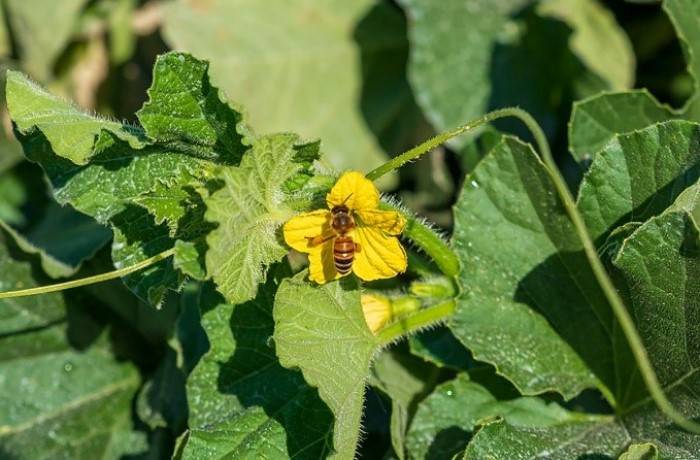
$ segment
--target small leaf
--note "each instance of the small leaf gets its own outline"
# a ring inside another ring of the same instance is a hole
[[[282,281],[275,299],[274,315],[275,323],[274,337],[280,362],[284,367],[301,369],[305,379],[311,385],[318,388],[320,397],[330,408],[335,418],[333,436],[334,458],[338,460],[354,460],[359,437],[365,387],[372,359],[379,348],[378,339],[367,329],[360,301],[360,291],[357,281],[352,278],[345,278],[319,286],[305,280],[308,272],[304,271],[292,278]]]
[[[300,144],[297,136],[290,134],[276,134],[256,139],[251,149],[243,158],[239,167],[225,167],[217,175],[223,182],[222,187],[205,200],[207,209],[205,219],[219,225],[207,237],[209,249],[206,255],[207,271],[214,279],[220,292],[232,303],[241,303],[254,297],[259,283],[263,282],[268,266],[282,258],[288,251],[279,234],[280,226],[293,215],[285,203],[287,196],[284,191],[287,183],[303,171],[308,160],[306,154],[299,158],[298,152],[307,148],[307,144]]]
[[[654,444],[650,443],[645,443],[641,444],[634,444],[630,445],[626,451],[620,456],[618,460],[658,460],[658,449]]]

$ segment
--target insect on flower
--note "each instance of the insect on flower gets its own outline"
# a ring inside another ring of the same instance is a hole
[[[351,171],[343,174],[325,198],[328,208],[300,214],[289,220],[283,227],[283,232],[286,243],[295,250],[309,255],[309,278],[313,281],[322,284],[353,272],[361,279],[368,281],[393,277],[405,270],[407,262],[406,253],[398,238],[407,222],[399,212],[379,210],[379,193],[373,183],[358,172]]]

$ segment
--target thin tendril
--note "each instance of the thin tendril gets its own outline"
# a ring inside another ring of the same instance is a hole
[[[520,108],[505,108],[488,113],[482,117],[447,132],[440,134],[392,159],[367,174],[369,180],[375,180],[387,173],[423,155],[449,140],[474,128],[499,118],[514,117],[523,122],[533,135],[540,155],[578,235],[595,277],[609,302],[629,344],[646,386],[652,398],[660,410],[679,426],[691,432],[700,433],[700,424],[688,419],[673,406],[666,396],[650,361],[648,354],[629,312],[607,273],[599,256],[581,215],[576,207],[574,199],[553,159],[546,137],[540,127],[530,114]],[[432,316],[428,320],[434,322],[440,319]],[[413,329],[426,325],[412,324]]]
[[[28,296],[60,291],[110,280],[122,277],[141,270],[173,255],[176,249],[172,248],[143,261],[121,269],[101,274],[70,281],[44,286],[14,291],[0,292],[0,299]]]

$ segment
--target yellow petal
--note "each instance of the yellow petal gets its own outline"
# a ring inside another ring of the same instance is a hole
[[[406,270],[407,262],[406,252],[397,237],[388,235],[376,228],[359,225],[353,231],[354,241],[360,245],[360,251],[355,253],[355,259],[353,265],[353,272],[360,278],[366,281],[391,278]]]
[[[384,296],[376,294],[361,294],[361,303],[366,324],[373,334],[375,333],[392,319],[392,304],[390,299]]]
[[[319,284],[324,284],[328,282],[339,278],[342,276],[336,271],[333,258],[333,245],[332,239],[320,246],[314,247],[312,251],[309,254],[309,278],[310,280]]]
[[[326,198],[328,207],[331,208],[344,204],[351,210],[376,209],[379,202],[379,193],[373,182],[368,179],[361,173],[354,171],[349,171],[342,175],[328,194]]]
[[[299,252],[310,253],[314,248],[309,239],[324,235],[331,236],[330,221],[330,212],[327,210],[318,210],[311,212],[303,213],[294,217],[285,223],[283,227],[283,233],[285,241],[288,245]]]
[[[356,212],[356,213],[360,220],[362,225],[379,229],[389,235],[399,235],[404,229],[406,222],[405,218],[400,213],[393,211],[371,210],[361,210]]]

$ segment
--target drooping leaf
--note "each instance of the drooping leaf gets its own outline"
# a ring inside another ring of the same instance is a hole
[[[307,385],[300,373],[282,368],[275,353],[275,344],[271,339],[273,330],[272,305],[277,285],[289,270],[280,267],[269,274],[267,284],[262,285],[255,299],[237,305],[227,304],[210,283],[203,286],[199,295],[192,300],[198,302],[202,312],[202,325],[209,339],[210,348],[193,371],[187,382],[187,395],[190,408],[189,424],[190,434],[182,455],[182,459],[255,458],[259,457],[313,459],[321,458],[331,450],[332,416],[315,389]]]
[[[280,363],[287,368],[299,368],[309,384],[318,388],[320,397],[329,407],[335,418],[333,433],[334,458],[340,460],[350,460],[354,458],[359,437],[365,386],[373,356],[379,348],[379,342],[366,325],[360,301],[360,291],[357,281],[352,278],[345,278],[319,286],[311,283],[306,278],[308,272],[304,271],[294,277],[281,282],[275,300],[274,313],[275,327],[274,338]]]
[[[610,386],[615,379],[609,331],[612,326],[612,314],[589,269],[579,241],[556,193],[550,177],[532,149],[511,137],[504,137],[467,178],[461,195],[455,207],[455,225],[452,243],[463,268],[458,278],[463,290],[456,312],[449,325],[455,335],[473,354],[476,359],[493,364],[499,373],[513,382],[523,394],[536,394],[546,391],[557,391],[569,399],[584,389],[599,386],[601,380]]]
[[[518,105],[532,113],[549,133],[553,131],[563,94],[571,94],[577,90],[585,95],[607,88],[626,86],[630,83],[632,58],[629,44],[604,7],[597,3],[552,0],[534,8],[530,0],[469,1],[450,0],[438,2],[427,0],[400,0],[409,17],[409,37],[412,44],[409,66],[409,77],[418,102],[436,129],[447,130],[473,119],[492,109]],[[597,80],[587,91],[578,81],[583,80]]]
[[[295,131],[305,138],[322,137],[324,150],[332,164],[339,169],[367,169],[385,160],[384,146],[391,152],[402,150],[406,141],[391,141],[399,133],[411,132],[420,116],[413,103],[411,93],[404,76],[405,58],[407,51],[404,22],[400,12],[388,5],[373,0],[317,2],[277,0],[263,3],[246,0],[218,0],[197,5],[183,1],[175,2],[165,11],[165,38],[175,48],[185,49],[210,60],[215,81],[231,95],[249,108],[251,122],[260,132]]]
[[[131,364],[117,362],[105,346],[96,345],[87,350],[79,351],[71,348],[67,334],[70,327],[66,306],[60,294],[49,294],[35,298],[0,299],[0,456],[19,460],[52,457],[83,459],[118,459],[122,454],[137,453],[146,448],[145,437],[131,430],[131,400],[139,384],[138,372]],[[0,234],[0,291],[36,286],[30,265],[13,259],[4,244],[6,236]]]
[[[285,203],[285,186],[304,170],[306,159],[297,155],[300,150],[306,150],[308,144],[301,143],[296,135],[290,134],[278,134],[257,138],[251,150],[245,155],[239,167],[228,167],[221,170],[218,176],[223,182],[222,187],[206,199],[206,220],[219,225],[206,237],[209,248],[206,257],[207,270],[216,283],[219,290],[231,303],[241,303],[254,297],[259,283],[263,282],[268,266],[282,258],[288,250],[279,233],[281,225],[292,216],[292,211]],[[317,143],[314,154],[318,156]]]
[[[525,397],[507,401],[500,401],[484,387],[471,381],[467,373],[460,373],[457,378],[440,385],[419,405],[407,436],[407,449],[413,459],[437,460],[451,458],[456,454],[463,451],[474,429],[481,420],[496,417],[502,417],[516,426],[548,426],[571,419],[568,412],[555,403],[546,403],[539,398]]]

